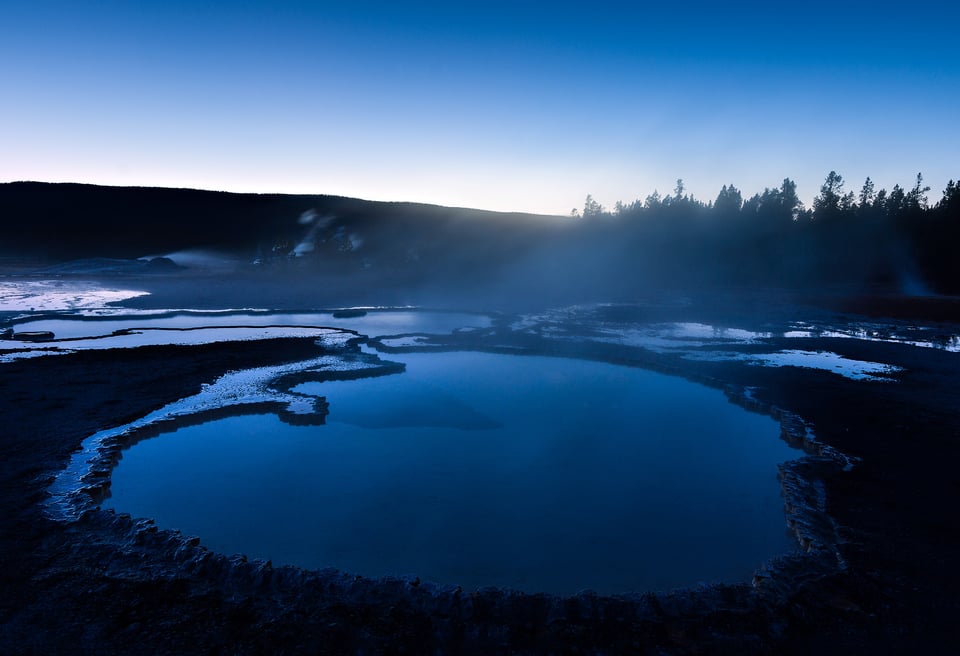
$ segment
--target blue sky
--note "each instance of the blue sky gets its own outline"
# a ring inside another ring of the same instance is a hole
[[[638,3],[412,2],[49,2],[39,0],[4,8],[0,25],[0,182],[23,179],[208,188],[234,191],[326,193],[376,199],[566,214],[590,193],[606,206],[672,190],[679,177],[698,198],[713,199],[723,184],[733,183],[749,195],[791,176],[808,203],[831,168],[841,173],[855,192],[869,174],[879,187],[910,186],[920,170],[938,198],[948,179],[960,179],[960,42],[955,31],[960,12],[955,3],[927,2],[890,6],[864,2],[714,3],[645,7]]]

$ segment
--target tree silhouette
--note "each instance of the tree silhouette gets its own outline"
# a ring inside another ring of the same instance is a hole
[[[713,206],[714,212],[721,216],[728,217],[738,214],[743,206],[743,200],[741,192],[732,184],[728,186],[726,184],[722,187]]]
[[[871,206],[876,196],[874,183],[868,175],[859,194],[859,203],[861,207],[867,207]]]
[[[820,194],[814,198],[813,205],[814,219],[820,220],[836,218],[840,213],[841,208],[844,198],[843,190],[844,184],[843,177],[834,171],[830,171],[820,189]]]
[[[798,219],[800,213],[803,209],[803,205],[798,196],[796,183],[789,178],[786,178],[782,181],[776,201],[779,216],[776,218],[787,219],[794,221]]]
[[[906,195],[903,189],[899,184],[895,184],[886,199],[885,206],[886,214],[890,217],[896,217],[901,215],[906,205]]]
[[[942,199],[938,203],[936,208],[943,213],[955,213],[960,212],[960,184],[951,179],[944,190]]]
[[[604,207],[592,197],[589,193],[586,197],[582,214],[584,218],[592,218],[601,216],[604,212]]]
[[[911,191],[906,194],[905,199],[905,208],[914,211],[928,208],[928,199],[925,192],[930,191],[930,187],[923,185],[922,173],[917,173],[915,185]]]

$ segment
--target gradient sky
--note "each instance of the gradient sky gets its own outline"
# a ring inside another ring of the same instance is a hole
[[[621,2],[404,2],[116,1],[56,2],[5,3],[0,19],[0,181],[33,180],[208,188],[233,191],[325,193],[383,200],[413,200],[447,205],[566,214],[590,193],[606,206],[672,190],[678,177],[699,199],[712,200],[724,183],[733,183],[750,196],[791,176],[808,204],[831,168],[841,173],[855,192],[869,174],[879,187],[911,186],[920,170],[937,200],[948,179],[960,179],[960,2],[920,2],[891,6],[865,2],[741,3],[695,2],[651,7]]]

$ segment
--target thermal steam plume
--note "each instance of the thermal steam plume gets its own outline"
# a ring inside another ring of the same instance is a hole
[[[298,224],[304,226],[309,226],[306,233],[298,242],[293,251],[294,257],[302,257],[311,253],[315,250],[317,242],[321,240],[321,236],[329,227],[335,217],[333,216],[319,216],[314,209],[310,209],[303,212],[298,219]]]

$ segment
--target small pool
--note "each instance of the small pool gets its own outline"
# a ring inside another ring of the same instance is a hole
[[[775,464],[800,456],[779,439],[780,427],[773,419],[733,406],[720,391],[650,371],[576,359],[463,352],[390,355],[408,366],[405,373],[359,380],[301,384],[294,391],[325,397],[330,404],[326,426],[293,426],[270,414],[236,416],[187,427],[139,442],[125,452],[112,477],[112,496],[102,505],[196,536],[214,550],[314,568],[332,567],[363,576],[409,576],[470,589],[489,586],[564,594],[590,589],[603,593],[655,590],[719,581],[747,581],[762,561],[795,548],[786,528]]]
[[[227,328],[264,326],[313,327],[317,326],[350,329],[372,337],[413,332],[447,334],[459,329],[488,328],[491,324],[490,316],[482,314],[418,310],[372,309],[362,316],[336,317],[333,312],[290,313],[267,311],[254,312],[234,311],[224,312],[170,311],[154,317],[154,312],[139,313],[127,311],[122,316],[90,317],[81,315],[69,317],[35,319],[17,322],[16,331],[49,331],[55,333],[58,339],[75,339],[108,336],[115,331],[127,331],[141,329],[166,329]]]

